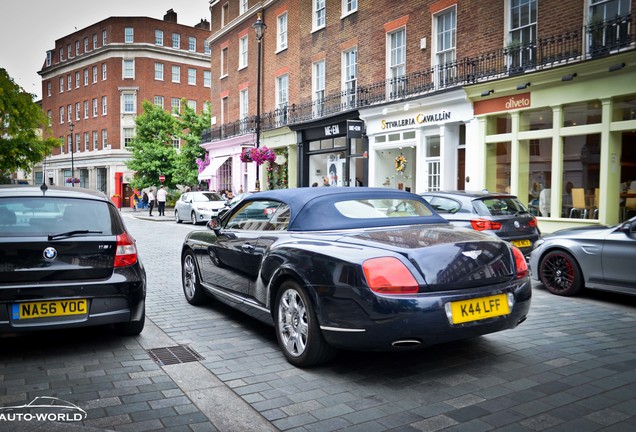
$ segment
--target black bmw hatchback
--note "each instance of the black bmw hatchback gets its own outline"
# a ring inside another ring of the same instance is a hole
[[[113,324],[118,332],[125,335],[137,335],[144,329],[145,316],[146,274],[138,255],[134,239],[127,231],[118,211],[109,199],[101,193],[80,188],[11,185],[0,187],[0,333]]]
[[[432,191],[421,194],[442,217],[457,226],[469,228],[496,236],[511,243],[519,248],[525,256],[529,256],[535,243],[540,237],[537,220],[519,200],[516,196],[503,193],[493,193],[486,191]]]

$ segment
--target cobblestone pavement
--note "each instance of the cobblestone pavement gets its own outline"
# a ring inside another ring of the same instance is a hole
[[[344,352],[328,365],[302,370],[289,365],[279,351],[273,329],[214,301],[196,308],[184,301],[180,280],[179,250],[183,238],[189,230],[206,228],[173,223],[171,208],[162,219],[124,210],[126,222],[136,239],[148,276],[147,327],[139,338],[122,338],[103,328],[8,337],[0,340],[0,406],[26,404],[36,396],[55,396],[73,403],[89,412],[84,424],[42,425],[0,422],[0,430],[108,430],[241,431],[245,430],[324,431],[573,431],[636,431],[636,298],[591,292],[576,298],[558,298],[536,285],[529,319],[516,329],[409,353],[366,353]],[[159,367],[147,354],[146,349],[186,345],[204,358],[200,361]]]

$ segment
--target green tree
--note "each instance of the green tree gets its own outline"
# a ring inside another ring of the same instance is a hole
[[[50,137],[42,138],[51,135],[47,117],[39,105],[33,101],[33,96],[27,92],[14,82],[5,69],[0,68],[0,178],[8,179],[10,174],[18,170],[31,171],[33,165],[42,161],[46,156],[50,154],[52,149],[60,145],[59,139]]]
[[[198,167],[196,163],[197,158],[204,159],[206,151],[200,146],[201,138],[201,133],[206,129],[210,127],[210,114],[209,103],[206,103],[206,109],[204,109],[202,114],[198,115],[191,107],[187,106],[187,101],[182,98],[182,112],[177,119],[178,126],[181,131],[180,137],[185,141],[177,157],[174,174],[175,180],[177,184],[192,186],[198,184]]]
[[[127,167],[136,172],[131,182],[132,187],[140,189],[158,185],[160,175],[164,175],[166,179],[164,183],[168,188],[174,188],[177,184],[174,179],[174,172],[177,153],[172,144],[173,137],[178,136],[179,132],[176,118],[168,112],[146,100],[142,102],[143,113],[136,118],[136,133],[129,146],[132,150],[132,155],[127,163]]]

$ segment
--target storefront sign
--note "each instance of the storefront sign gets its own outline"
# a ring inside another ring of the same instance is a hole
[[[324,131],[325,129],[325,136],[328,136],[339,135],[340,133],[339,125],[337,124],[335,125],[325,126]]]
[[[433,114],[428,114],[420,113],[413,117],[404,118],[395,120],[381,120],[381,129],[383,130],[399,128],[403,127],[420,125],[428,123],[440,122],[450,120],[452,112],[443,110],[441,112]]]
[[[474,102],[474,111],[475,115],[481,115],[501,111],[506,111],[518,109],[529,108],[531,105],[531,93],[525,93],[516,95],[496,98]]]
[[[347,120],[347,137],[350,138],[361,138],[362,136],[363,126],[363,122],[362,121],[354,120]]]

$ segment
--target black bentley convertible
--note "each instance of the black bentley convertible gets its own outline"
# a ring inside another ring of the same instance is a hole
[[[182,284],[187,301],[195,305],[203,303],[209,295],[274,326],[279,344],[289,362],[298,366],[309,366],[330,360],[338,349],[361,350],[390,350],[411,349],[448,341],[468,338],[512,328],[524,321],[530,307],[531,291],[527,264],[521,251],[505,241],[471,230],[454,227],[437,214],[422,197],[404,191],[376,188],[300,188],[255,193],[246,198],[221,219],[213,217],[206,230],[193,231],[186,237],[182,250]]]

